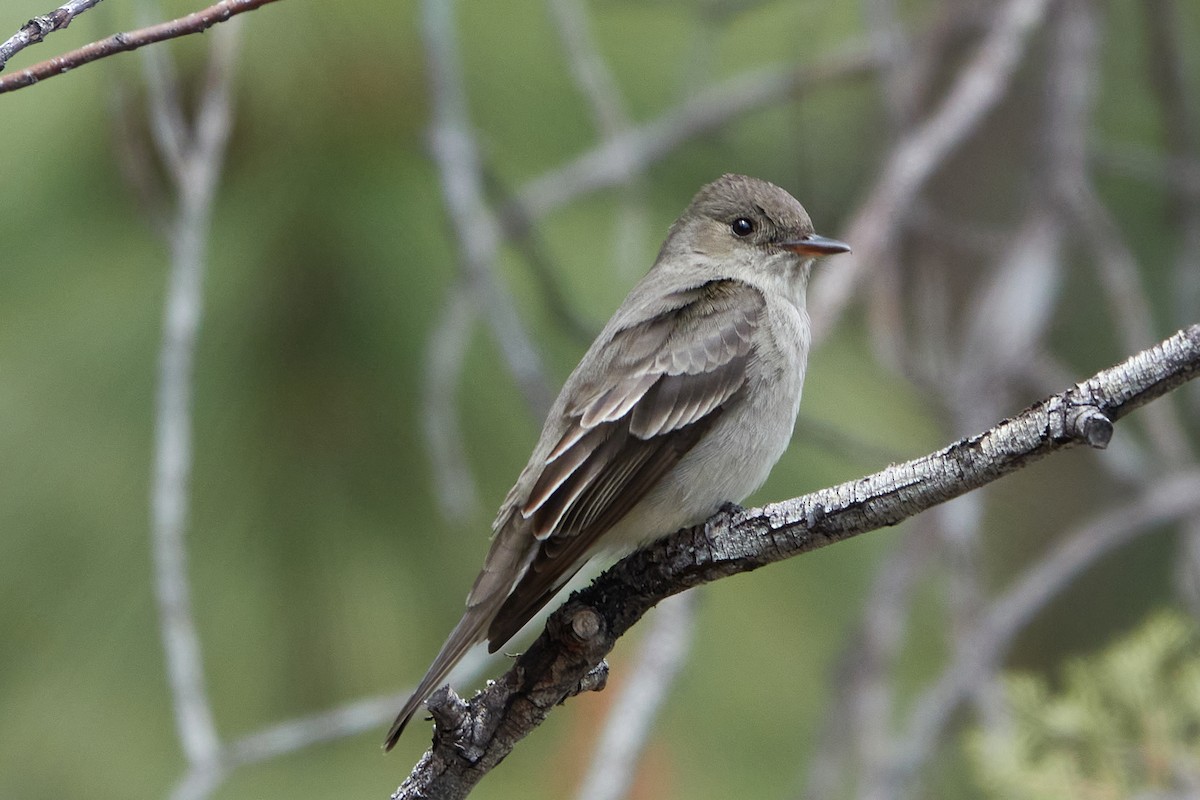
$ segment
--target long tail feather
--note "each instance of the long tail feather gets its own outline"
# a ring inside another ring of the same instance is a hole
[[[468,609],[443,646],[431,666],[397,716],[385,739],[384,750],[391,751],[405,728],[422,704],[442,683],[450,672],[470,648],[484,639],[484,631],[495,611],[494,607],[481,606]]]
[[[519,566],[530,557],[521,547],[522,538],[509,531],[502,531],[494,538],[483,568],[468,598],[466,611],[444,644],[431,666],[397,716],[385,740],[384,749],[388,752],[392,749],[408,723],[428,697],[440,686],[450,672],[472,646],[486,639],[486,630],[511,588]]]

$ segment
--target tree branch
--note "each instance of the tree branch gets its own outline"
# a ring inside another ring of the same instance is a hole
[[[431,150],[441,183],[443,200],[458,244],[461,274],[489,325],[501,355],[529,407],[540,417],[545,414],[554,398],[537,349],[522,320],[510,290],[493,274],[502,239],[500,224],[484,196],[482,164],[473,126],[470,121],[465,80],[462,73],[452,2],[426,0],[421,5],[422,36],[426,49],[429,87],[433,103],[429,136]]]
[[[0,44],[0,71],[14,55],[30,45],[42,42],[46,36],[55,31],[65,29],[76,16],[99,4],[100,0],[71,0],[50,13],[30,19],[18,32]]]
[[[844,238],[855,243],[855,252],[813,284],[810,294],[814,339],[822,340],[848,304],[864,270],[886,257],[903,217],[902,210],[910,206],[932,176],[973,132],[1008,90],[1030,37],[1040,26],[1050,0],[1010,0],[996,10],[996,20],[941,101],[940,105],[891,149],[888,159],[880,168],[880,178],[850,224]]]
[[[1190,469],[1165,476],[1147,487],[1130,503],[1103,513],[1062,537],[1055,547],[1011,584],[1010,588],[990,603],[974,631],[959,642],[949,663],[935,681],[921,694],[895,743],[891,758],[880,767],[888,774],[892,798],[913,796],[913,777],[927,761],[961,703],[984,676],[995,670],[1014,639],[1050,601],[1097,560],[1136,538],[1165,524],[1184,520],[1200,511],[1200,471]]]
[[[205,31],[214,25],[228,20],[234,16],[257,8],[276,0],[222,0],[212,6],[176,19],[132,31],[116,34],[60,56],[40,62],[0,80],[0,94],[26,87],[83,65],[118,53],[131,51],[153,43]],[[66,27],[65,22],[57,27]]]
[[[504,675],[466,703],[447,688],[435,693],[428,704],[435,721],[433,745],[392,798],[461,798],[558,704],[589,685],[588,678],[623,634],[654,604],[683,590],[789,558],[856,535],[894,524],[1021,468],[1050,453],[1080,444],[1106,447],[1116,420],[1200,374],[1200,323],[1067,390],[1051,396],[982,433],[957,442],[940,451],[831,488],[756,509],[725,508],[701,526],[677,532],[623,559],[551,614],[544,632]]]
[[[222,28],[213,38],[207,79],[190,124],[185,121],[178,89],[165,66],[147,61],[147,79],[156,147],[174,187],[176,206],[165,233],[170,256],[159,358],[155,411],[154,462],[151,491],[151,545],[154,561],[154,582],[165,665],[179,739],[189,770],[171,794],[175,800],[206,797],[225,776],[220,760],[221,744],[206,687],[200,637],[192,608],[186,541],[190,505],[194,433],[193,428],[194,362],[203,309],[203,280],[207,262],[207,244],[216,191],[232,126],[232,82],[238,25]]]
[[[507,208],[502,215],[536,221],[586,194],[623,184],[675,151],[681,144],[715,130],[756,110],[768,107],[788,97],[794,98],[834,82],[856,79],[867,75],[892,57],[887,42],[867,41],[852,44],[814,63],[747,71],[696,93],[679,105],[642,124],[606,138],[593,148],[525,183],[514,201],[520,205],[520,213]]]

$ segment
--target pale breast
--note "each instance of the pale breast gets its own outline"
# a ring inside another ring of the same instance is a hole
[[[790,442],[800,401],[809,345],[809,331],[806,313],[784,300],[768,303],[769,324],[761,327],[755,341],[756,355],[749,369],[748,385],[730,405],[713,428],[605,538],[605,544],[618,550],[630,548],[704,520],[727,502],[739,502],[761,486]]]

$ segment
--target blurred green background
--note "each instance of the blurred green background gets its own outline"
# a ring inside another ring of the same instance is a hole
[[[431,101],[415,3],[286,1],[243,16],[234,127],[214,214],[194,391],[195,458],[188,535],[189,571],[210,697],[221,736],[231,739],[281,720],[412,685],[455,620],[484,552],[491,515],[525,460],[539,428],[482,325],[475,326],[457,397],[480,502],[467,521],[446,522],[435,503],[420,406],[424,351],[457,272],[455,247],[426,140]],[[0,797],[165,797],[186,767],[175,732],[153,597],[148,506],[156,365],[168,257],[121,169],[121,152],[146,139],[139,55],[125,54],[0,98],[0,749]],[[635,788],[636,797],[786,797],[800,786],[830,694],[828,683],[873,572],[899,539],[890,529],[702,590],[694,652],[666,707]],[[843,82],[748,116],[683,146],[652,167],[641,184],[634,264],[617,262],[621,192],[597,192],[539,222],[536,231],[572,310],[597,329],[652,260],[666,228],[701,184],[728,170],[765,177],[795,192],[823,233],[838,236],[869,188],[888,138],[877,82]],[[600,0],[589,7],[593,29],[635,122],[655,117],[701,87],[756,66],[816,61],[863,34],[859,3],[781,2],[723,5]],[[472,119],[498,182],[511,189],[584,151],[598,139],[543,2],[468,2],[456,10]],[[859,314],[850,314],[812,357],[798,438],[754,501],[779,500],[927,452],[968,431],[946,431],[943,412],[874,356]],[[1172,596],[1165,576],[1173,543],[1161,536],[1102,564],[1027,631],[1011,661],[1038,670],[1099,646]],[[986,512],[986,580],[999,588],[1076,514],[1104,496],[1094,453],[1068,452],[993,487]],[[383,758],[380,729],[233,772],[215,798],[383,797],[402,780],[428,741],[423,722]],[[573,699],[482,784],[478,797],[559,798],[574,791],[613,691]],[[1156,149],[1164,136],[1157,109],[1145,101],[1145,41],[1127,4],[1112,3],[1104,43],[1095,136]],[[1155,186],[1114,175],[1101,188],[1138,252],[1162,335],[1175,329],[1166,269],[1174,231]],[[997,226],[1011,219],[1011,199],[980,187],[1025,180],[1023,112],[1015,102],[998,108],[990,130],[955,156],[960,180],[975,186],[970,211]],[[585,347],[548,310],[528,263],[507,248],[499,264],[555,382],[565,377]],[[945,657],[942,586],[932,580],[918,592],[901,663],[901,688],[910,698]],[[1067,300],[1048,335],[1077,379],[1126,356],[1097,315]],[[12,62],[11,70],[138,23],[129,3],[111,0]],[[170,44],[186,84],[194,87],[204,62],[205,36]],[[4,0],[0,38],[50,7],[37,0]],[[946,796],[970,796],[954,753],[933,766]],[[638,632],[614,652],[612,687],[619,687]],[[906,2],[901,13],[915,29],[931,16],[933,3]],[[1095,294],[1089,272],[1075,269],[1063,296]],[[1183,2],[1188,34],[1200,32],[1200,8]],[[1031,85],[1041,67],[1036,46],[1021,74]],[[158,19],[196,8],[171,1]],[[1008,412],[1037,398],[1029,391]]]

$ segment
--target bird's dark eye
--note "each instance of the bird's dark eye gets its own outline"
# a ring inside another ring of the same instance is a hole
[[[741,237],[746,237],[753,233],[757,227],[754,221],[748,218],[741,217],[734,220],[731,224],[731,229],[734,235]]]

